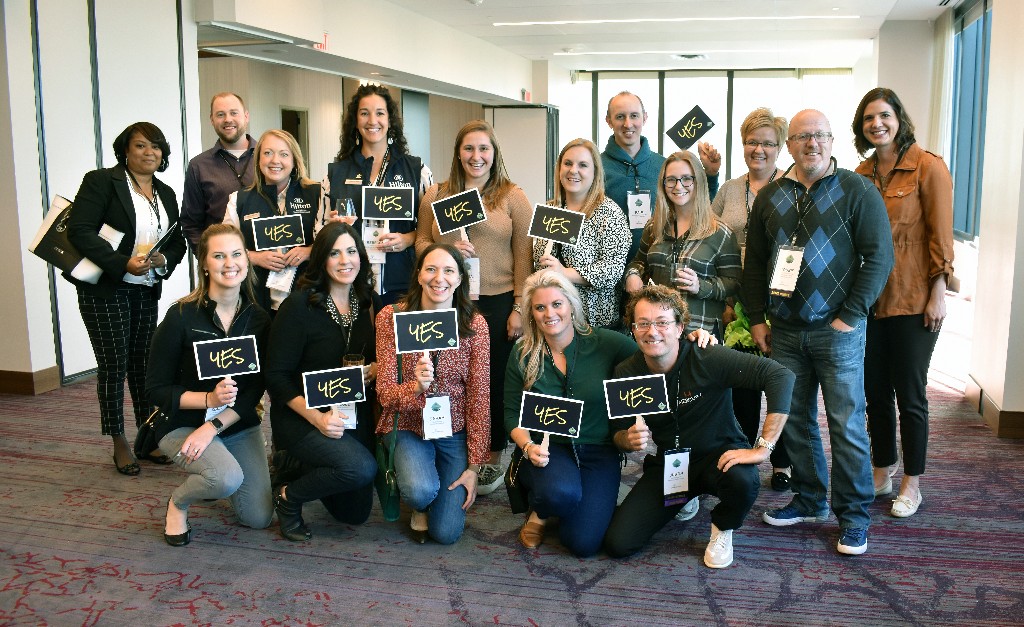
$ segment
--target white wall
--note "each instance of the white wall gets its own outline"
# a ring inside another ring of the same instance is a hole
[[[1019,315],[1024,301],[1024,232],[1020,218],[1024,208],[1024,118],[1020,114],[1020,104],[1024,99],[1024,77],[1019,64],[1024,57],[1024,3],[1013,0],[995,0],[993,7],[984,164],[985,170],[982,186],[977,287],[970,374],[997,406],[1004,411],[1024,411],[1024,353],[1019,350],[1024,332],[1024,316]],[[1009,350],[1011,337],[1016,350]]]
[[[916,139],[924,148],[934,150],[928,143],[931,135],[931,122],[934,50],[934,23],[929,21],[886,21],[880,29],[878,43],[879,64],[877,86],[888,87],[897,93],[914,123]]]

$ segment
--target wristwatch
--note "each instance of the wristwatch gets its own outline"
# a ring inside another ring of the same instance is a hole
[[[522,308],[521,304],[517,302],[517,303],[513,304],[512,309],[513,311],[517,313],[522,314]]]
[[[218,435],[225,427],[225,426],[219,418],[215,417],[209,421],[215,428]]]
[[[775,445],[771,443],[762,437],[758,437],[755,442],[754,448],[764,448],[774,453]]]

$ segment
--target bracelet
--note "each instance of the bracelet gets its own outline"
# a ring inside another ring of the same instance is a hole
[[[631,268],[626,271],[625,277],[627,278],[631,276],[641,276],[641,273],[635,268]]]
[[[512,307],[512,311],[518,313],[522,316],[522,307],[520,303],[516,302]]]
[[[532,440],[528,440],[522,447],[522,449],[524,456],[528,457],[528,452],[529,448],[535,444]]]
[[[210,408],[208,398],[209,392],[205,393],[204,394],[204,403],[207,409],[209,409]]]
[[[767,449],[770,453],[775,451],[775,445],[771,443],[762,437],[758,437],[755,442],[754,448],[763,448]]]

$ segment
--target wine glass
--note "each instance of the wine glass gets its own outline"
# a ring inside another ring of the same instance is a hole
[[[134,254],[139,257],[145,257],[149,255],[159,238],[157,229],[153,228],[145,228],[137,235]],[[144,278],[146,286],[153,286],[154,282],[154,272],[151,267],[147,272]]]
[[[356,220],[356,214],[354,204],[352,198],[341,198],[334,203],[338,218],[350,225],[354,224]]]

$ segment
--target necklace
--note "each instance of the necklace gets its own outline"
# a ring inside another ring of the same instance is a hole
[[[325,303],[327,310],[336,323],[343,328],[346,332],[350,329],[358,315],[358,301],[354,290],[349,290],[349,307],[350,311],[347,313],[340,313],[336,305],[332,296],[328,293]]]
[[[159,210],[159,199],[155,190],[155,186],[151,181],[152,193],[152,198],[147,197],[143,192],[140,184],[131,171],[125,168],[132,183],[130,187],[134,193],[146,201],[150,209],[152,218],[155,218],[158,232],[162,232],[162,223]]]

